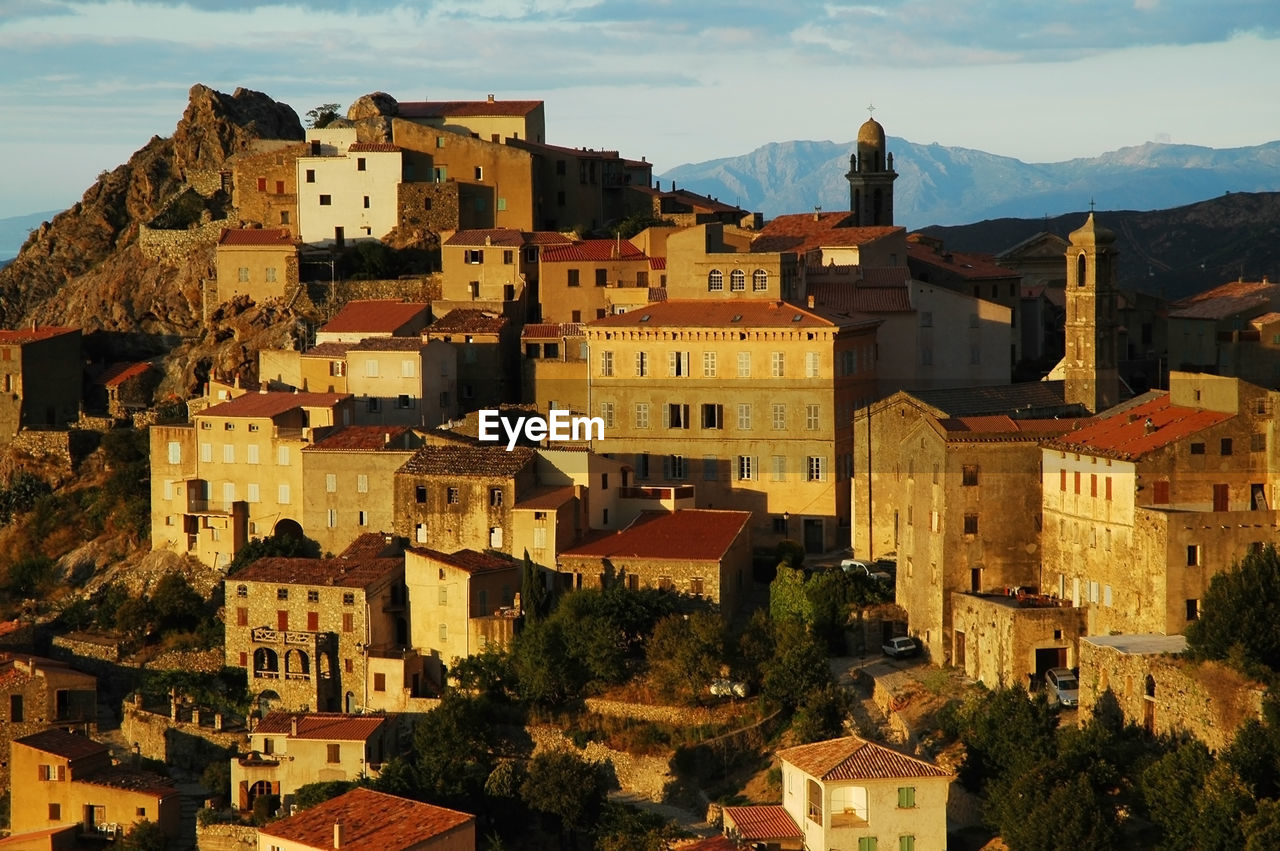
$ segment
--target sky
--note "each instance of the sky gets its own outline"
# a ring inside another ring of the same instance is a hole
[[[545,101],[548,143],[613,149],[654,162],[656,175],[683,163],[740,155],[774,140],[853,140],[871,105],[888,133],[915,142],[974,148],[1031,162],[1060,161],[1154,141],[1221,147],[1251,146],[1280,138],[1280,2],[1273,0],[886,0],[879,2],[747,0],[303,0],[289,3],[213,0],[172,3],[137,0],[0,0],[0,158],[0,218],[68,207],[104,169],[112,169],[155,135],[171,135],[195,82],[229,92],[240,86],[265,92],[302,113],[317,105],[384,90],[400,100],[537,99]]]

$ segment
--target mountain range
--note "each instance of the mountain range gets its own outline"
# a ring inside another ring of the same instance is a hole
[[[953,225],[1003,217],[1042,218],[1087,208],[1091,200],[1102,210],[1150,210],[1176,207],[1231,192],[1260,192],[1280,190],[1280,140],[1250,147],[1223,149],[1151,142],[1090,157],[1054,163],[1031,163],[966,148],[919,144],[888,136],[887,146],[899,174],[894,193],[895,223],[914,230],[931,225]],[[845,178],[854,142],[791,141],[767,144],[747,154],[679,166],[660,175],[660,180],[772,217],[781,213],[849,209],[849,187]]]
[[[4,218],[0,218],[0,269],[5,261],[16,257],[22,245],[28,237],[31,231],[37,229],[42,222],[49,220],[60,211],[56,210],[40,212]]]

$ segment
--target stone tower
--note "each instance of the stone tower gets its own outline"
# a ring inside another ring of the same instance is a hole
[[[893,155],[886,152],[886,143],[883,127],[872,118],[867,120],[859,130],[856,146],[856,153],[850,156],[850,170],[846,177],[850,184],[850,208],[854,215],[854,226],[893,226],[893,183],[898,175],[893,169]]]
[[[1095,414],[1118,403],[1120,386],[1117,358],[1117,335],[1115,269],[1116,252],[1114,232],[1097,224],[1091,211],[1085,224],[1069,235],[1069,244],[1066,254],[1066,316],[1064,365],[1066,402],[1080,404]]]

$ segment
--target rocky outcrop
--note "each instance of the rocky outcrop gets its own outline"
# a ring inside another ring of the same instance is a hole
[[[196,83],[190,90],[188,106],[173,135],[174,163],[180,176],[199,171],[217,171],[230,155],[246,151],[252,141],[259,139],[304,140],[305,134],[294,109],[260,92],[239,88],[230,96]]]
[[[348,110],[347,120],[354,121],[375,117],[386,116],[391,117],[399,114],[399,106],[397,100],[387,93],[379,91],[362,96],[352,103]]]

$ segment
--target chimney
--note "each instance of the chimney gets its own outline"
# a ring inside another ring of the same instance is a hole
[[[298,719],[295,714],[291,719],[290,725],[291,733],[290,732],[291,737],[297,737],[298,733]]]
[[[34,333],[34,331],[38,330],[37,320],[33,317],[31,325],[31,329]]]
[[[1152,434],[1156,431],[1156,427],[1152,420],[1149,416],[1144,423],[1144,433],[1148,435]]]
[[[493,103],[495,102],[495,98],[494,94],[490,93],[487,97],[487,102],[489,103]]]
[[[810,294],[807,297],[807,307],[811,309],[815,308],[815,299],[814,295]]]
[[[391,442],[391,435],[389,431],[384,434],[384,446],[390,446]]]
[[[343,847],[344,831],[343,821],[339,819],[334,821],[333,830],[333,849],[340,849]]]

